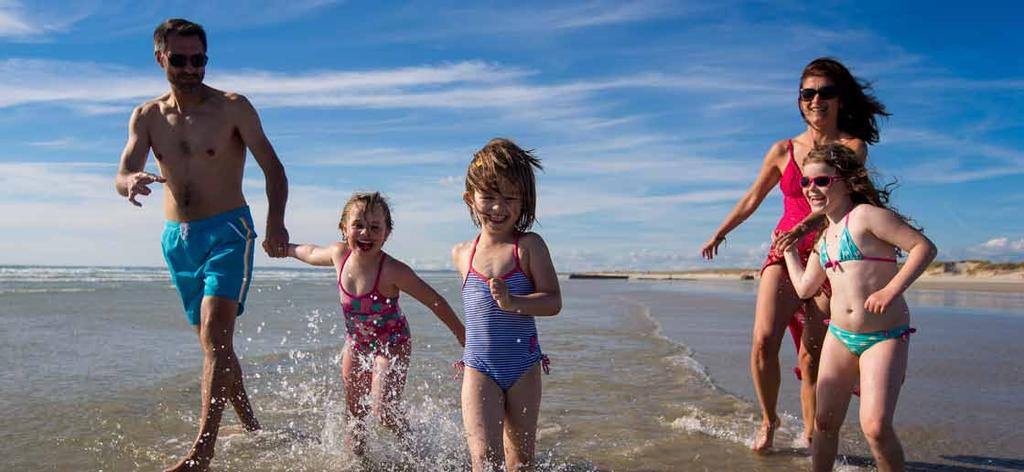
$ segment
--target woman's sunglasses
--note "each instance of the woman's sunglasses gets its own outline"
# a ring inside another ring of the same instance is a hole
[[[184,68],[189,62],[193,67],[198,68],[204,67],[208,61],[208,56],[204,54],[197,54],[189,56],[182,54],[170,54],[168,57],[168,63],[172,66],[178,68]]]
[[[799,90],[799,96],[802,101],[812,101],[816,95],[819,96],[821,100],[829,100],[838,97],[840,91],[838,87],[834,85],[827,85],[819,89],[805,88]]]
[[[799,184],[803,188],[808,188],[812,183],[819,188],[824,188],[829,186],[834,182],[843,180],[841,176],[836,176],[822,175],[824,176],[806,177],[807,176],[801,177]]]

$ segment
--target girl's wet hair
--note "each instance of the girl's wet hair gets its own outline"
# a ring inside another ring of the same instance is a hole
[[[468,167],[465,183],[465,190],[470,196],[478,192],[487,192],[500,193],[500,182],[505,181],[516,187],[521,198],[521,212],[514,228],[519,232],[527,232],[535,221],[536,196],[534,168],[542,170],[540,160],[529,150],[522,149],[511,140],[503,138],[494,138],[477,152]],[[471,217],[476,227],[480,225],[471,203],[471,199],[466,200]]]
[[[853,150],[841,144],[833,143],[814,147],[807,155],[804,161],[804,166],[810,163],[822,163],[835,169],[837,174],[850,190],[850,196],[854,206],[861,204],[867,204],[891,210],[900,218],[912,226],[911,220],[898,212],[890,204],[891,193],[897,185],[896,181],[891,182],[880,188],[876,186],[866,165],[861,161]],[[920,228],[914,227],[920,232]]]
[[[387,198],[378,192],[355,192],[344,205],[338,227],[342,232],[342,236],[344,240],[344,228],[356,205],[362,204],[365,212],[369,212],[376,208],[381,208],[384,214],[386,229],[389,234],[393,228],[393,221],[390,206]]]
[[[811,61],[804,69],[798,86],[802,87],[805,79],[813,76],[829,78],[840,90],[839,100],[840,106],[838,117],[838,129],[870,144],[878,143],[879,137],[878,125],[876,115],[886,117],[891,116],[884,106],[871,92],[872,87],[870,83],[856,78],[843,64],[834,58],[824,57]],[[803,110],[801,106],[800,111],[803,116]]]

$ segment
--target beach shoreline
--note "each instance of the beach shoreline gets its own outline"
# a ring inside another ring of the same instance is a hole
[[[941,263],[930,269],[911,285],[911,289],[940,290],[955,290],[989,292],[1024,292],[1024,270],[990,271],[978,271],[976,261],[961,261],[961,262]],[[756,281],[760,275],[760,270],[752,268],[728,268],[726,269],[711,269],[668,271],[608,271],[574,272],[567,275],[572,279],[624,279],[634,281]]]

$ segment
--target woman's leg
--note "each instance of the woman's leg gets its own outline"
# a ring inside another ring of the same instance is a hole
[[[365,451],[365,418],[369,410],[365,401],[371,390],[372,382],[372,366],[365,356],[357,352],[349,342],[345,345],[342,363],[342,378],[345,391],[345,398],[351,425],[352,436],[350,443],[354,454],[361,457]]]
[[[542,382],[541,378],[542,370],[541,363],[539,362],[521,376],[506,394],[504,438],[505,466],[507,472],[533,470],[535,451],[536,432],[542,393]]]
[[[502,459],[502,434],[505,412],[505,394],[492,379],[474,368],[465,366],[461,395],[462,411],[465,432],[474,472],[487,472],[500,470]]]
[[[908,343],[903,337],[880,342],[866,350],[860,358],[861,380],[860,421],[863,432],[870,446],[880,472],[905,470],[903,450],[893,427],[894,414],[898,397],[906,372],[908,357]]]
[[[761,276],[756,303],[751,352],[751,369],[754,385],[762,412],[762,424],[751,448],[756,451],[764,451],[772,446],[775,430],[778,426],[777,403],[780,380],[779,352],[786,325],[801,303],[795,292],[782,264],[774,264],[765,268]]]
[[[845,418],[853,388],[859,375],[858,358],[848,350],[844,344],[832,335],[826,335],[820,358],[816,389],[816,406],[814,436],[811,444],[812,454],[812,471],[832,471],[838,448],[839,432]]]
[[[815,391],[821,351],[827,328],[824,321],[829,318],[829,298],[822,293],[810,300],[804,301],[804,326],[800,341],[799,364],[802,373],[801,380],[801,403],[804,422],[804,429],[803,434],[809,445],[812,440],[815,410]]]

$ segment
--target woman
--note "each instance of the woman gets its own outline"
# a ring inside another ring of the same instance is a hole
[[[811,211],[799,185],[802,163],[808,152],[816,146],[834,143],[845,145],[854,151],[862,162],[867,158],[867,145],[878,142],[877,116],[889,116],[882,104],[869,93],[871,86],[856,79],[843,64],[832,58],[819,58],[809,63],[803,70],[797,100],[798,108],[806,124],[806,129],[796,137],[776,142],[766,154],[761,171],[748,191],[702,248],[702,255],[709,260],[715,256],[726,235],[750,216],[777,183],[784,196],[784,212],[773,234],[773,240],[808,219]],[[781,375],[778,355],[786,326],[790,326],[799,354],[798,376],[801,380],[801,396],[804,436],[809,443],[812,434],[815,403],[814,393],[818,360],[825,331],[824,321],[828,316],[828,286],[810,299],[802,300],[798,297],[788,276],[783,254],[772,248],[763,266],[756,303],[751,352],[751,371],[762,414],[762,422],[752,446],[753,451],[763,452],[771,447],[779,422],[776,407]],[[798,242],[799,255],[806,262],[816,234],[812,231]]]

